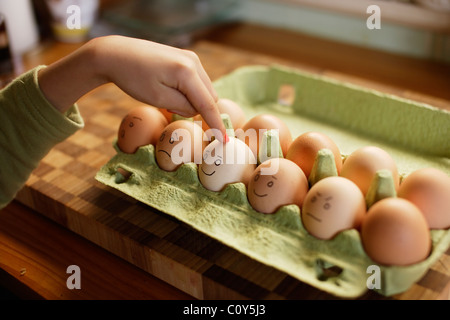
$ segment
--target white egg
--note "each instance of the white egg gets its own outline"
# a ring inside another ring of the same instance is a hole
[[[255,169],[257,164],[256,158],[250,148],[242,141],[236,138],[230,137],[229,142],[225,143],[215,140],[204,149],[202,162],[199,166],[199,177],[200,181],[205,188],[212,191],[220,191],[229,184],[238,182],[242,182],[247,186],[251,175]]]

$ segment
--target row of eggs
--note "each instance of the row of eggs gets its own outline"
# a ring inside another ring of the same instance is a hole
[[[339,148],[328,136],[318,132],[307,132],[293,139],[287,126],[278,118],[269,114],[261,114],[247,121],[241,107],[232,100],[220,99],[218,104],[221,113],[228,115],[235,133],[225,144],[216,139],[211,139],[211,131],[203,120],[200,125],[201,115],[189,120],[184,119],[174,121],[171,113],[149,106],[143,106],[132,109],[123,119],[119,128],[117,144],[122,153],[135,153],[140,146],[151,144],[155,146],[155,155],[158,166],[165,171],[174,171],[183,163],[194,162],[198,164],[199,180],[206,189],[219,192],[230,183],[241,182],[246,185],[249,203],[257,211],[268,214],[274,213],[283,205],[296,204],[301,208],[301,216],[304,227],[314,237],[325,240],[334,238],[339,232],[349,229],[359,229],[365,251],[375,262],[385,265],[410,265],[426,259],[432,250],[430,229],[446,229],[450,227],[450,176],[434,168],[423,168],[412,173],[401,181],[395,162],[386,151],[374,146],[359,148],[343,160]],[[387,197],[368,207],[366,197],[375,176],[379,170],[389,170],[395,188],[395,196]],[[262,137],[258,135],[261,130],[277,129],[280,152],[280,156],[267,159],[258,165],[258,156]],[[323,149],[330,150],[334,158],[335,174],[312,183],[310,179],[318,152]],[[257,134],[257,144],[250,143],[244,134],[253,128]],[[189,135],[177,136],[186,131]]]

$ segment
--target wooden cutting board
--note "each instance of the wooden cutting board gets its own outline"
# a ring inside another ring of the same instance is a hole
[[[246,256],[166,215],[96,181],[95,174],[115,153],[112,144],[123,116],[132,108],[142,104],[128,96],[114,85],[106,85],[92,92],[80,100],[79,107],[86,124],[85,128],[55,147],[42,161],[38,168],[33,172],[24,188],[19,193],[16,199],[49,218],[140,268],[199,299],[327,299],[335,297],[303,283],[275,269],[255,261]],[[212,80],[224,75],[241,66],[247,65],[279,63],[312,72],[325,73],[320,70],[226,47],[201,41],[192,48],[199,56]],[[445,294],[445,287],[450,281],[450,248],[418,283],[414,284],[408,291],[390,298],[399,299],[435,299]],[[361,299],[386,299],[376,293],[369,290]],[[399,95],[408,94],[393,88],[381,88]],[[418,97],[426,100],[430,97]],[[346,77],[334,74],[335,77]]]

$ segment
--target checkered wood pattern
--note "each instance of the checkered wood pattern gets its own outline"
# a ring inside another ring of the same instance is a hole
[[[55,147],[42,161],[38,168],[33,172],[26,185],[18,195],[18,200],[58,223],[135,265],[199,299],[335,299],[337,298],[299,281],[275,269],[262,264],[168,216],[96,181],[95,174],[115,153],[112,144],[123,116],[132,108],[140,104],[112,85],[107,85],[92,92],[78,103],[86,124],[85,128]],[[369,290],[361,299],[434,299],[441,295],[445,287],[450,281],[450,248],[435,264],[424,277],[404,293],[387,298]],[[193,48],[199,55],[213,80],[242,65],[274,63],[273,59],[228,49],[225,56],[222,47],[206,43],[202,43]]]

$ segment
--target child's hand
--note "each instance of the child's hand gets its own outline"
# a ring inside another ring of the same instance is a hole
[[[186,117],[191,117],[200,113],[208,124],[215,128],[222,128],[223,126],[216,104],[218,98],[209,78],[202,66],[200,61],[195,53],[143,40],[132,39],[124,37],[105,37],[97,40],[98,46],[104,50],[98,63],[104,70],[104,74],[108,75],[110,81],[114,83],[124,91],[139,100],[158,107],[168,109]]]
[[[218,98],[209,78],[195,53],[145,40],[116,36],[108,36],[92,40],[72,54],[42,70],[39,76],[40,86],[49,101],[63,112],[82,96],[102,84],[112,82],[132,97],[144,103],[167,109],[186,117],[190,117],[200,113],[210,127],[219,129],[225,136],[225,128],[223,124],[216,104]],[[217,139],[223,140],[222,136]]]

